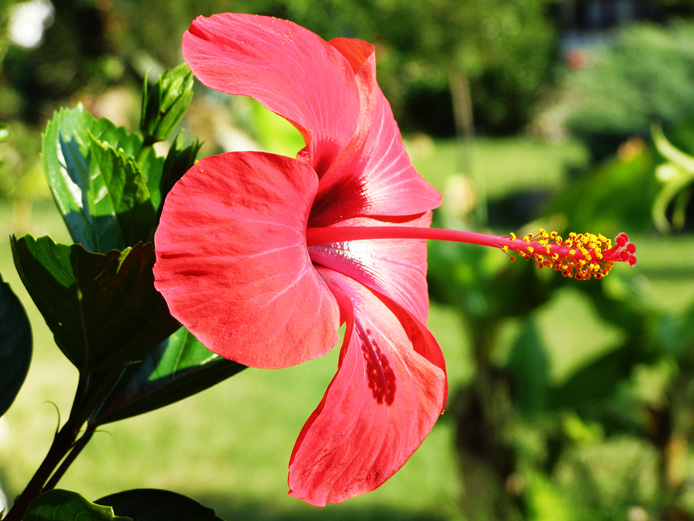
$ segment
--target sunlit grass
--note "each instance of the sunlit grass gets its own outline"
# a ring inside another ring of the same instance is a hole
[[[453,174],[468,174],[474,180],[478,191],[485,193],[487,198],[494,198],[529,189],[541,189],[556,190],[566,182],[568,173],[572,169],[585,167],[588,162],[588,152],[578,141],[569,141],[561,143],[551,143],[530,137],[488,138],[482,137],[475,140],[471,147],[465,148],[455,139],[432,141],[428,136],[406,138],[406,146],[414,165],[420,174],[441,190],[445,188],[447,179]]]

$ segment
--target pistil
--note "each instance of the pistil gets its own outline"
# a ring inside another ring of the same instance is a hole
[[[563,276],[586,280],[592,277],[598,279],[607,275],[615,262],[626,262],[632,266],[636,263],[635,248],[625,233],[621,233],[615,238],[613,247],[612,241],[603,236],[590,233],[579,234],[571,232],[565,240],[555,232],[547,232],[541,228],[536,234],[531,234],[518,238],[512,232],[509,236],[491,235],[472,232],[433,228],[393,226],[354,227],[344,226],[335,226],[322,228],[307,228],[307,246],[361,240],[388,239],[424,239],[450,241],[498,248],[514,260],[513,252],[523,259],[534,261],[538,268],[547,267],[561,272]]]

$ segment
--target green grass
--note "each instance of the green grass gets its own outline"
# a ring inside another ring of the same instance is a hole
[[[199,395],[152,413],[103,427],[61,482],[62,487],[78,491],[91,499],[129,488],[165,488],[186,494],[217,509],[222,518],[240,520],[341,519],[457,520],[458,471],[452,446],[452,427],[445,414],[417,452],[397,474],[376,491],[340,505],[316,509],[286,495],[287,462],[301,426],[320,399],[335,370],[337,350],[326,357],[285,370],[249,370]],[[15,404],[5,417],[8,437],[0,440],[0,478],[9,496],[19,493],[45,454],[61,417],[67,417],[77,374],[55,346],[43,321],[21,286],[13,266],[7,241],[0,244],[0,273],[24,301],[35,332],[35,352],[28,378]],[[475,150],[475,169],[484,173],[487,192],[496,195],[539,185],[554,188],[564,183],[564,165],[583,160],[582,151],[575,143],[562,147],[522,139],[479,142]],[[552,377],[560,381],[573,368],[614,342],[617,333],[605,325],[578,293],[567,289],[541,309],[538,316],[543,336],[551,346]],[[675,312],[692,302],[694,238],[690,236],[667,238],[646,236],[636,238],[639,261],[631,281],[656,308]],[[429,324],[445,352],[452,389],[468,379],[472,373],[465,333],[454,311],[433,304]],[[455,146],[452,142],[428,143],[410,141],[410,152],[418,169],[441,189],[449,175],[456,172]],[[12,221],[8,207],[0,205],[0,233],[52,234],[57,240],[68,241],[62,222],[52,205],[38,205],[25,230]],[[587,342],[584,331],[592,332]]]
[[[466,174],[463,167],[462,154],[469,154],[471,168],[469,172],[474,181],[489,199],[514,193],[526,189],[558,189],[566,182],[568,169],[584,167],[588,161],[588,153],[580,143],[575,141],[554,144],[528,137],[496,138],[477,138],[469,152],[465,152],[456,140],[441,140],[434,142],[426,137],[413,137],[405,141],[412,161],[417,170],[435,186],[441,190],[445,189],[447,179],[453,174]]]

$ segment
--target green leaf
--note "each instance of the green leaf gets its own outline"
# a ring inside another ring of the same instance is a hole
[[[588,363],[572,374],[570,378],[563,384],[549,390],[549,398],[550,408],[574,408],[596,400],[603,400],[611,395],[618,388],[619,384],[628,378],[635,365],[639,362],[639,358],[630,345],[626,344],[603,354],[594,360]]]
[[[22,305],[7,283],[3,283],[0,276],[0,417],[9,409],[24,381],[29,368],[32,352],[32,337],[30,323]]]
[[[110,212],[115,215],[121,248],[132,245],[140,241],[145,242],[151,241],[153,237],[155,211],[146,182],[134,160],[125,157],[114,149],[98,141],[92,137],[91,148],[90,175],[95,181],[100,175],[103,179],[103,188],[100,193],[98,206],[105,212]]]
[[[694,157],[691,156],[683,152],[670,143],[668,139],[665,136],[660,125],[655,124],[651,126],[651,132],[656,148],[660,154],[670,161],[678,165],[687,171],[694,173]]]
[[[173,132],[176,127],[181,121],[191,102],[193,94],[194,76],[186,64],[182,63],[178,66],[164,72],[148,92],[146,81],[143,89],[142,108],[140,126],[146,144],[153,143],[166,140]]]
[[[97,120],[85,111],[81,105],[73,109],[62,109],[55,114],[53,120],[47,125],[42,144],[44,169],[56,203],[75,242],[80,243],[89,250],[104,253],[113,249],[120,249],[151,237],[154,211],[146,187],[146,180],[133,159],[138,156],[142,148],[142,139],[105,119]]]
[[[138,165],[147,184],[147,188],[151,201],[152,206],[155,210],[155,215],[161,204],[163,197],[160,190],[160,186],[166,158],[157,156],[153,147],[144,147],[138,158]]]
[[[168,153],[163,168],[159,189],[161,200],[163,200],[174,185],[194,164],[202,143],[197,140],[189,146],[184,146],[184,139],[180,132],[174,140]]]
[[[685,191],[686,187],[694,182],[694,173],[686,171],[679,166],[672,163],[668,163],[659,166],[656,170],[657,174],[664,175],[661,173],[668,170],[667,179],[654,201],[652,207],[651,215],[658,230],[664,233],[671,231],[671,225],[667,218],[667,211],[672,202],[683,193],[687,195]]]
[[[651,132],[656,148],[669,162],[659,165],[656,170],[656,177],[664,184],[652,205],[652,217],[657,228],[663,233],[671,231],[671,225],[667,218],[667,211],[672,202],[676,201],[673,218],[673,226],[680,229],[684,224],[685,210],[690,194],[684,189],[694,182],[694,157],[684,153],[671,144],[665,136],[660,126],[652,125]]]
[[[511,373],[514,396],[522,413],[528,416],[542,412],[546,409],[549,380],[549,367],[547,350],[536,325],[533,320],[528,320],[513,346],[508,359],[507,368]]]
[[[117,384],[105,399],[100,409],[93,414],[90,420],[99,424],[103,424],[138,415],[170,404],[204,390],[240,372],[245,366],[228,360],[209,351],[186,329],[181,327],[178,331],[156,348],[145,353],[142,358],[127,366]]]
[[[110,506],[99,505],[92,503],[77,493],[65,490],[55,489],[42,493],[32,502],[23,519],[25,521],[134,521],[128,517],[116,516]]]
[[[113,507],[113,511],[119,515],[127,516],[134,521],[221,521],[214,511],[187,497],[170,491],[153,489],[136,489],[113,494],[100,499],[96,503]]]
[[[54,335],[56,343],[68,359],[82,372],[89,372],[99,368],[121,364],[160,343],[179,326],[170,315],[164,300],[154,288],[152,270],[154,255],[152,243],[138,244],[122,252],[114,250],[106,254],[90,253],[80,245],[55,244],[49,236],[36,239],[29,235],[18,240],[13,237],[11,242],[16,266],[23,282]]]

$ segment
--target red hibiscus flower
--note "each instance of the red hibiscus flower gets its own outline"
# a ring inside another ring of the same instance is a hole
[[[445,405],[447,390],[445,364],[439,346],[427,328],[426,239],[452,240],[493,246],[581,278],[605,275],[615,261],[634,261],[632,244],[622,235],[614,248],[603,236],[573,235],[566,240],[543,232],[522,239],[431,229],[431,210],[440,204],[440,194],[417,174],[407,156],[391,109],[376,82],[374,48],[363,41],[348,39],[325,40],[292,22],[261,16],[222,14],[195,20],[183,38],[183,56],[195,74],[206,86],[229,94],[250,96],[294,124],[307,144],[295,159],[267,153],[249,152],[226,153],[201,160],[177,183],[167,198],[156,235],[155,283],[173,314],[213,352],[251,367],[274,368],[290,366],[326,354],[339,340],[337,327],[347,323],[337,371],[323,398],[300,432],[289,463],[290,494],[317,506],[345,500],[378,487],[404,464],[430,431]]]

